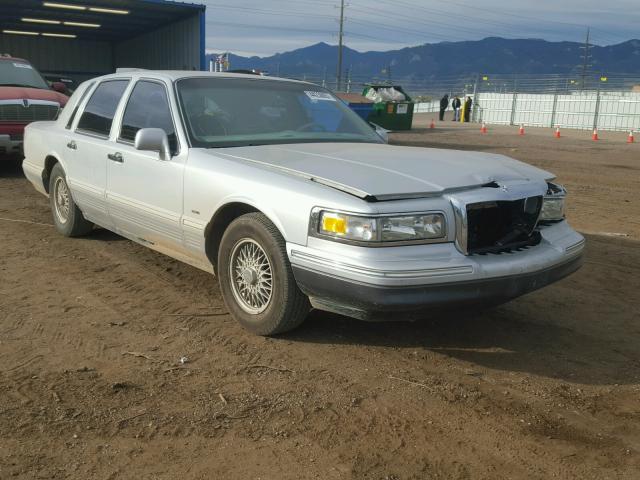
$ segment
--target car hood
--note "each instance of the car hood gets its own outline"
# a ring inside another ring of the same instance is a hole
[[[226,148],[208,150],[212,154],[239,161],[255,163],[291,174],[304,177],[371,201],[417,198],[440,195],[453,191],[486,185],[492,182],[513,184],[550,180],[554,178],[553,174],[502,155],[477,152],[358,143],[311,143],[305,144],[271,145]]]
[[[37,100],[50,101],[59,103],[61,107],[65,105],[68,100],[68,97],[62,94],[52,90],[24,87],[4,86],[0,86],[0,101],[5,100]]]

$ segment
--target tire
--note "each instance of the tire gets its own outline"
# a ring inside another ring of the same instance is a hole
[[[229,225],[222,238],[218,254],[218,275],[223,298],[231,314],[244,328],[257,335],[269,336],[287,332],[299,326],[307,316],[310,308],[309,299],[298,289],[287,255],[285,242],[279,231],[267,217],[261,213],[249,213],[239,217]]]
[[[69,237],[76,237],[85,235],[91,232],[93,228],[93,223],[86,220],[74,201],[67,183],[65,172],[60,164],[56,164],[53,168],[50,176],[49,187],[49,196],[53,219],[56,230],[63,235]]]

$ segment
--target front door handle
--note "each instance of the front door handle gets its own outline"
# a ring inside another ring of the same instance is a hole
[[[77,143],[76,145],[75,141],[71,141],[67,143],[67,147],[70,149],[75,150],[77,149]]]
[[[124,159],[121,153],[117,152],[116,153],[110,154],[107,155],[109,159],[115,162],[120,163],[124,163]]]

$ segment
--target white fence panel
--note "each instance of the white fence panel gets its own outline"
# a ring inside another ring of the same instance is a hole
[[[514,94],[482,93],[476,95],[476,101],[474,107],[474,113],[473,118],[479,122],[484,122],[492,124],[500,124],[507,125],[511,124],[511,118],[514,98]]]
[[[476,95],[476,102],[474,106],[473,121],[484,122],[491,124],[536,126],[543,127],[555,127],[591,130],[595,126],[603,130],[628,131],[640,131],[640,93],[626,92],[604,92],[591,91],[566,94],[518,94],[480,93]],[[437,113],[439,109],[439,101],[416,103],[415,113]]]
[[[617,130],[627,131],[640,129],[640,94],[628,93],[616,93],[613,92],[601,94],[598,116],[598,128],[604,130]]]
[[[414,109],[414,113],[432,113],[439,112],[439,101],[433,101],[429,102],[424,102],[416,103]]]
[[[550,127],[553,121],[554,114],[555,96],[546,94],[517,94],[514,107],[513,124],[518,125],[523,124],[531,126]]]
[[[592,129],[594,126],[594,121],[598,96],[597,92],[579,93],[564,95],[558,95],[556,105],[556,113],[554,121],[554,126],[578,129]]]

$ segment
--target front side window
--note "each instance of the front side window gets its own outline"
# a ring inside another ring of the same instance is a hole
[[[128,80],[111,80],[100,83],[87,103],[87,104],[78,123],[77,129],[87,132],[103,136],[108,136],[110,132],[116,110],[124,92],[129,82]]]
[[[372,128],[339,99],[323,88],[305,83],[256,79],[198,77],[183,79],[177,82],[177,91],[187,130],[193,146],[205,148],[271,144],[326,142],[357,142],[380,143],[380,139]]]
[[[120,134],[120,138],[127,141],[134,141],[137,131],[143,128],[159,128],[164,130],[167,134],[171,150],[174,155],[177,150],[177,140],[173,121],[165,87],[157,82],[145,81],[139,81],[135,86],[129,98],[125,111]]]

